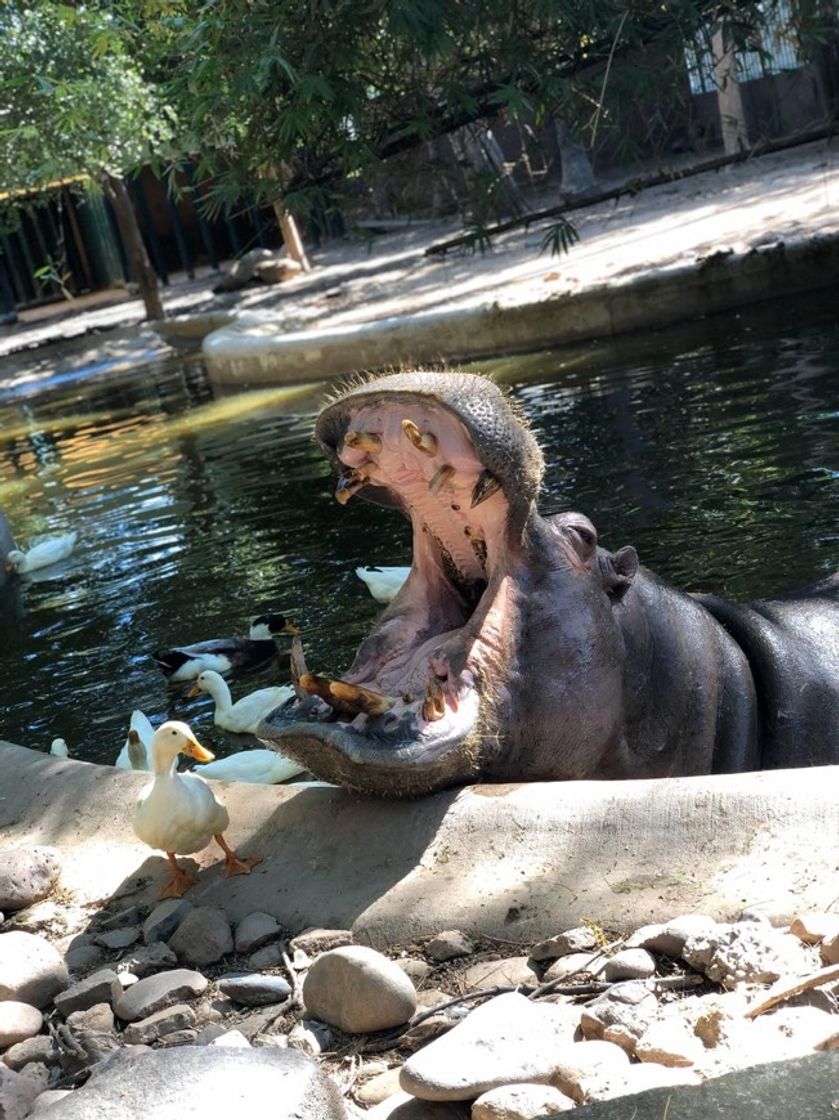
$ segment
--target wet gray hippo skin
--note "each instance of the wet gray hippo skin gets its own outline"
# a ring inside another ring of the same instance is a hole
[[[0,586],[4,585],[11,576],[6,570],[5,562],[9,552],[15,549],[16,545],[9,525],[4,513],[0,509]]]
[[[359,648],[350,671],[339,681],[309,672],[298,639],[292,659],[297,694],[259,726],[259,738],[305,764],[316,776],[362,792],[407,797],[466,782],[638,778],[839,762],[839,577],[789,597],[744,607],[681,593],[641,567],[631,546],[611,552],[598,548],[595,526],[579,512],[542,518],[534,507],[544,464],[536,441],[501,390],[479,375],[410,371],[353,386],[322,410],[315,435],[339,473],[336,496],[344,505],[355,495],[402,510],[413,526],[413,559],[410,577]]]

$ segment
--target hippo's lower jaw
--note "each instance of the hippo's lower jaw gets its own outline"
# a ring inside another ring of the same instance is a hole
[[[355,390],[328,407],[318,420],[317,437],[340,471],[336,497],[343,505],[355,494],[402,509],[413,527],[413,565],[408,579],[361,646],[352,667],[341,681],[309,673],[298,642],[292,658],[297,696],[270,714],[257,733],[270,746],[302,763],[316,776],[359,791],[407,797],[474,779],[479,774],[486,710],[485,681],[495,676],[509,638],[504,574],[510,564],[510,521],[519,520],[518,535],[532,499],[521,500],[527,472],[509,438],[503,448],[504,462],[490,469],[477,450],[473,430],[438,387],[437,374],[424,375],[426,392],[398,385],[399,377],[382,379]],[[531,434],[514,418],[510,428],[527,454],[542,462]],[[509,413],[509,405],[492,383],[480,379],[480,394],[497,396]],[[442,382],[447,389],[456,380],[448,376]],[[515,501],[507,498],[515,480]]]

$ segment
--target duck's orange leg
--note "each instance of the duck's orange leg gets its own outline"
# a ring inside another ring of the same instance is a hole
[[[159,901],[170,897],[179,898],[191,887],[197,883],[197,879],[183,871],[177,863],[173,852],[165,852],[172,868],[172,878],[157,897]]]
[[[225,854],[225,860],[224,873],[225,877],[241,874],[249,874],[252,867],[263,861],[261,856],[255,856],[240,858],[229,847],[222,834],[215,834],[214,838],[221,847]]]

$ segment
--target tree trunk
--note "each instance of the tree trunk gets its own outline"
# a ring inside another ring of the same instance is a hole
[[[274,201],[273,208],[281,230],[284,242],[290,257],[301,265],[304,272],[311,272],[311,265],[306,254],[302,239],[293,216],[287,212],[280,201]]]
[[[555,133],[561,161],[561,171],[560,194],[569,196],[578,195],[593,190],[596,181],[589,155],[583,145],[564,121],[555,118],[554,123]]]
[[[163,319],[165,315],[160,295],[157,277],[151,265],[124,180],[104,173],[101,180],[104,192],[112,206],[131,269],[138,284],[141,297],[145,306],[147,318],[151,320]]]
[[[730,43],[725,27],[721,25],[713,34],[712,43],[714,62],[714,78],[718,93],[718,104],[724,150],[728,156],[748,148],[749,142],[740,88],[737,78],[736,55],[733,47]]]

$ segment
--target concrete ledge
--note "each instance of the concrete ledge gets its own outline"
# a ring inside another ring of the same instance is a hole
[[[198,854],[201,878],[188,896],[197,903],[223,906],[235,920],[256,909],[270,912],[293,932],[309,926],[353,927],[358,940],[382,947],[406,944],[449,927],[525,944],[590,919],[622,931],[692,910],[732,919],[748,904],[783,913],[826,908],[836,897],[839,766],[738,775],[620,782],[543,783],[468,787],[409,802],[372,800],[338,790],[217,783],[231,813],[230,843],[237,849],[265,857],[250,876],[223,880],[215,845]],[[71,902],[87,907],[117,894],[150,903],[168,876],[165,860],[137,841],[131,826],[135,798],[149,776],[63,759],[0,742],[0,828],[4,845],[49,844],[62,850],[62,887]]]
[[[282,314],[247,312],[203,338],[202,351],[210,379],[226,384],[280,384],[311,380],[402,364],[421,365],[445,360],[451,362],[530,351],[674,323],[765,300],[830,286],[839,280],[839,235],[827,235],[753,248],[746,253],[721,252],[696,263],[658,268],[635,276],[536,301],[496,301],[389,317],[341,328],[282,333]]]

